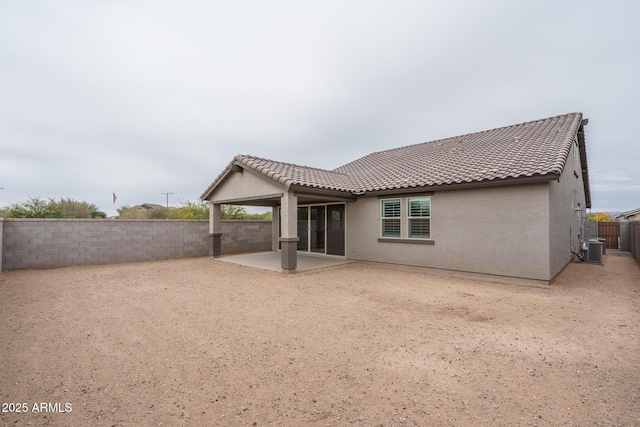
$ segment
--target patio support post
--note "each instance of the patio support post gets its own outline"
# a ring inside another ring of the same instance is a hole
[[[278,209],[275,205],[272,209],[272,251],[278,251],[279,247],[279,215]]]
[[[299,239],[297,235],[297,198],[292,191],[287,191],[281,198],[281,236],[279,240],[281,244],[281,267],[284,273],[295,273],[297,266],[297,244]]]
[[[211,242],[211,256],[215,258],[220,257],[221,253],[221,205],[210,202],[209,225],[209,234]]]

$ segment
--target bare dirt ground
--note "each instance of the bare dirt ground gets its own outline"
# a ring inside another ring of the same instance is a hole
[[[604,266],[571,263],[549,287],[526,287],[430,275],[418,271],[400,270],[358,263],[293,276],[203,258],[156,262],[0,273],[0,394],[5,412],[0,413],[0,425],[109,426],[346,426],[640,426],[640,267],[632,258],[608,255]]]

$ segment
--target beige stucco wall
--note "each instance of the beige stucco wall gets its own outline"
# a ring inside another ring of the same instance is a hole
[[[584,239],[582,223],[586,215],[586,205],[581,168],[578,153],[577,158],[578,163],[574,165],[574,154],[578,149],[575,144],[569,154],[565,168],[559,180],[549,182],[549,209],[550,227],[549,231],[550,251],[550,277],[555,276],[573,258],[572,251],[577,252],[580,248],[580,240]]]
[[[241,173],[235,172],[231,172],[225,179],[216,189],[213,196],[209,201],[216,202],[221,201],[223,202],[237,200],[249,200],[253,198],[259,198],[267,195],[282,194],[284,190],[284,186],[256,175],[248,170]]]
[[[380,235],[380,200],[375,197],[362,197],[355,203],[347,203],[347,259],[392,263],[542,280],[550,280],[549,249],[549,208],[548,183],[534,184],[435,192],[431,199],[432,206],[431,229],[433,245],[377,242]]]

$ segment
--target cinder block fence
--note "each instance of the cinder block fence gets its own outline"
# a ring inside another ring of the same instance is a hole
[[[0,271],[33,268],[49,268],[76,265],[117,263],[205,256],[210,255],[210,248],[208,220],[127,220],[95,219],[0,219]],[[272,250],[272,221],[222,221],[223,240],[222,244],[223,254]]]

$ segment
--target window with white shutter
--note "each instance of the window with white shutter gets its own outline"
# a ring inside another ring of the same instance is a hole
[[[401,199],[388,199],[381,201],[381,215],[382,231],[381,233],[383,237],[401,237]]]
[[[413,238],[430,239],[430,224],[431,202],[430,197],[421,197],[419,198],[408,198],[408,237]]]

